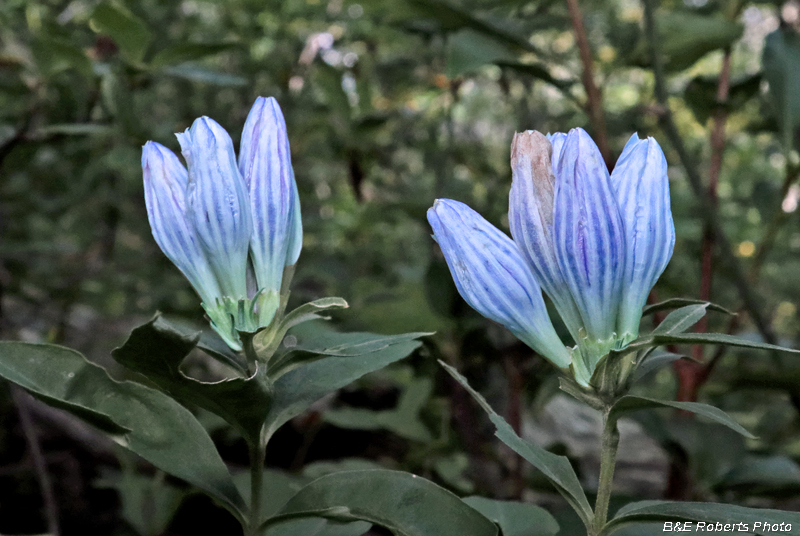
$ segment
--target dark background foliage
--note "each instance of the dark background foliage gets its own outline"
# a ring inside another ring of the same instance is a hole
[[[285,426],[272,441],[266,464],[275,470],[275,492],[337,467],[385,466],[419,473],[458,493],[536,501],[558,516],[564,536],[580,533],[565,507],[541,478],[493,440],[490,427],[465,393],[439,371],[435,357],[456,365],[526,437],[572,458],[588,490],[596,488],[598,424],[592,412],[558,393],[554,369],[505,331],[476,314],[459,298],[424,216],[438,196],[465,201],[506,232],[510,141],[515,130],[554,132],[581,126],[593,134],[611,165],[632,132],[656,137],[668,156],[677,239],[673,260],[655,289],[658,300],[676,296],[708,298],[740,313],[733,321],[719,314],[697,327],[797,346],[800,289],[798,151],[800,116],[800,3],[690,0],[660,2],[655,17],[662,62],[653,66],[644,6],[639,0],[582,0],[577,28],[574,0],[406,0],[170,1],[6,0],[0,3],[0,320],[1,338],[59,343],[79,349],[120,376],[108,356],[132,328],[158,310],[202,325],[202,309],[190,286],[163,255],[150,235],[143,199],[139,148],[149,139],[179,149],[174,136],[202,114],[218,120],[237,139],[255,96],[275,96],[285,112],[306,232],[291,299],[294,305],[328,295],[343,296],[352,306],[333,319],[343,329],[383,332],[436,331],[422,351],[402,364],[364,378]],[[617,506],[635,498],[714,500],[787,509],[800,509],[800,367],[793,358],[746,351],[678,348],[697,360],[659,371],[637,388],[649,395],[711,402],[731,413],[759,438],[746,441],[702,420],[658,411],[623,422]],[[236,534],[236,523],[221,508],[112,446],[94,431],[3,383],[0,387],[0,534],[32,534],[59,526],[62,534],[191,534],[214,522]],[[246,447],[225,425],[201,414],[228,463],[245,467]],[[214,374],[198,360],[196,374]]]

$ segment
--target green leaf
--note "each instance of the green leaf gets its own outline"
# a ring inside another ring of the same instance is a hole
[[[179,318],[168,318],[163,315],[159,317],[159,325],[172,332],[175,332],[189,338],[195,338],[199,332],[200,336],[196,346],[201,349],[207,354],[223,364],[232,368],[242,375],[248,374],[246,361],[243,356],[231,349],[216,332],[210,329],[201,329]]]
[[[711,503],[687,502],[643,501],[625,505],[601,532],[599,536],[606,536],[627,525],[649,522],[682,521],[693,521],[692,531],[697,532],[708,532],[708,524],[720,523],[722,527],[720,531],[725,530],[725,524],[735,526],[740,523],[747,525],[741,532],[772,536],[778,530],[772,530],[772,526],[765,528],[764,523],[777,524],[784,523],[792,525],[792,531],[785,534],[797,534],[800,527],[800,513],[765,509],[748,508],[734,505]],[[705,530],[698,528],[698,522],[704,523]],[[727,531],[732,532],[737,529],[728,527]]]
[[[669,334],[682,333],[694,325],[705,316],[707,305],[706,303],[695,305],[688,305],[680,308],[672,312],[653,330],[652,334]]]
[[[753,341],[735,336],[725,334],[713,333],[681,333],[679,334],[652,334],[653,341],[658,345],[669,344],[720,344],[737,347],[776,351],[790,353],[800,353],[800,350],[793,349],[761,342]]]
[[[385,470],[366,470],[337,473],[320,478],[307,485],[288,502],[277,516],[267,521],[265,526],[271,526],[285,519],[312,516],[342,521],[364,520],[387,528],[397,536],[496,536],[498,532],[495,525],[452,493],[427,480],[409,473]]]
[[[179,65],[166,67],[160,71],[168,75],[192,81],[214,85],[223,86],[247,86],[248,80],[241,76],[223,73],[188,63],[184,63]]]
[[[527,442],[520,438],[509,424],[493,410],[482,396],[470,387],[466,379],[453,368],[440,360],[439,362],[451,376],[466,389],[485,411],[496,428],[496,436],[514,451],[540,470],[564,497],[580,517],[586,526],[590,526],[593,513],[576,474],[569,461],[565,456],[559,456]]]
[[[96,487],[116,489],[122,506],[121,513],[123,518],[134,527],[141,536],[157,536],[163,534],[189,490],[176,487],[163,479],[164,474],[160,472],[156,476],[139,473],[132,465],[123,463],[123,472],[102,470],[103,476],[92,484]]]
[[[544,509],[533,504],[520,502],[495,500],[482,497],[473,496],[464,498],[463,501],[495,523],[501,528],[502,536],[555,536],[559,531],[559,526],[555,519]]]
[[[79,353],[61,346],[0,341],[0,376],[20,386],[52,406],[66,410],[109,433],[114,441],[166,472],[183,479],[213,496],[238,516],[245,505],[235,486],[231,477],[208,434],[189,411],[163,393],[133,382],[117,382],[109,377],[104,369],[88,361]]]
[[[105,34],[111,37],[119,48],[122,54],[130,61],[136,63],[141,62],[153,36],[143,21],[131,13],[109,2],[103,2],[94,9],[90,21],[90,26],[95,32]]]
[[[425,442],[433,441],[431,433],[419,418],[419,413],[429,399],[433,386],[429,378],[422,378],[414,381],[403,391],[396,408],[389,410],[377,411],[361,408],[341,408],[326,411],[322,416],[325,421],[338,427],[348,429],[371,430],[385,429],[407,439]]]
[[[464,29],[447,36],[446,67],[445,73],[448,78],[456,78],[462,75],[472,73],[485,65],[494,63],[503,60],[507,61],[516,60],[516,55],[505,45],[481,33],[471,29]]]
[[[328,328],[323,322],[314,322],[293,328],[291,334],[294,338],[291,348],[294,351],[300,351],[314,354],[344,357],[353,356],[359,356],[387,348],[393,345],[409,341],[433,334],[429,332],[415,332],[396,335],[382,335],[365,332],[340,333]]]
[[[795,492],[800,488],[800,465],[789,457],[780,455],[770,455],[768,456],[749,456],[726,475],[721,483],[725,487],[734,487],[747,490],[748,494],[753,494],[754,489],[760,492],[775,491],[783,489]]]
[[[361,536],[371,529],[372,524],[364,521],[348,522],[343,523],[312,516],[311,518],[291,519],[272,526],[261,535],[266,536]]]
[[[721,17],[704,15],[694,12],[675,10],[660,10],[656,19],[662,54],[665,59],[665,68],[670,71],[679,71],[690,67],[709,52],[730,46],[739,39],[743,31],[743,25]],[[649,64],[646,39],[641,38],[630,57],[634,64],[643,65]]]
[[[681,359],[692,359],[684,355],[670,352],[653,352],[644,358],[636,368],[633,375],[633,383],[639,380],[649,373],[654,371],[665,365],[669,364]]]
[[[256,334],[254,341],[254,346],[257,353],[268,358],[272,358],[279,344],[285,342],[284,346],[290,352],[296,349],[293,341],[297,338],[284,340],[286,333],[293,327],[311,320],[321,319],[320,313],[327,310],[348,308],[349,306],[344,299],[337,297],[326,297],[302,305],[284,316],[279,322]],[[274,376],[283,365],[279,356],[270,366],[270,375]]]
[[[704,125],[712,116],[721,104],[717,102],[717,92],[719,81],[717,77],[697,76],[687,84],[684,94],[684,99],[699,122]],[[736,111],[744,107],[748,101],[758,95],[762,79],[762,73],[756,73],[731,82],[727,101],[722,105],[726,111]]]
[[[77,70],[82,76],[89,78],[93,76],[93,72],[91,62],[85,51],[69,40],[50,37],[40,37],[32,43],[31,48],[38,68],[43,74],[51,76],[60,72],[71,69]]]
[[[313,479],[307,477],[295,475],[277,469],[264,469],[262,478],[261,509],[262,519],[273,516],[301,489]],[[239,491],[246,503],[250,504],[251,494],[251,475],[249,470],[243,470],[234,475],[233,479]]]
[[[711,302],[701,300],[682,298],[673,298],[658,303],[646,306],[643,310],[642,315],[643,316],[649,315],[660,311],[680,308],[690,305],[701,305],[706,304],[708,310],[720,312],[734,316],[736,313]]]
[[[746,437],[753,439],[755,437],[724,412],[718,408],[707,404],[692,402],[680,402],[669,400],[664,400],[632,395],[627,395],[620,398],[613,406],[609,414],[609,418],[617,419],[622,415],[628,412],[651,408],[664,407],[668,407],[690,412],[695,413],[727,427]]]
[[[55,124],[43,126],[36,130],[36,136],[62,135],[71,136],[79,136],[83,135],[92,136],[108,136],[113,133],[114,128],[110,125],[87,123],[69,123],[67,124]]]
[[[158,68],[202,59],[241,46],[237,43],[226,43],[178,43],[172,44],[161,50],[150,60],[151,67]]]
[[[737,347],[776,351],[790,353],[800,353],[800,350],[796,350],[766,343],[754,341],[726,334],[712,333],[681,333],[669,334],[653,332],[645,335],[632,342],[627,346],[615,352],[622,355],[656,346],[671,344],[719,344]]]
[[[112,351],[112,357],[122,365],[145,376],[161,389],[184,403],[195,404],[218,415],[234,426],[250,441],[257,441],[270,408],[271,400],[268,383],[259,371],[250,378],[234,378],[212,383],[205,383],[186,376],[180,371],[180,365],[189,352],[194,349],[201,333],[187,334],[174,329],[157,314],[153,320],[133,330],[124,345]]]
[[[366,333],[354,333],[342,334],[329,331],[316,331],[320,338],[300,336],[295,339],[296,346],[328,357],[308,362],[296,363],[273,382],[272,388],[273,402],[267,418],[269,429],[273,431],[288,420],[303,412],[312,404],[327,394],[347,385],[367,373],[372,372],[407,356],[420,346],[420,342],[413,339],[426,334],[410,334],[391,336],[384,336]]]
[[[780,127],[785,151],[791,150],[794,133],[800,123],[800,95],[797,90],[800,85],[800,70],[796,69],[800,61],[800,36],[792,28],[779,28],[766,37],[762,60],[764,77],[769,84],[769,101],[773,105],[774,115]]]

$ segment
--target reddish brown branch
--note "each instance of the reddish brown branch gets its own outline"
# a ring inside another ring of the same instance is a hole
[[[613,169],[613,164],[608,139],[602,102],[602,95],[594,80],[592,55],[581,13],[578,4],[578,0],[566,0],[580,57],[583,67],[582,80],[587,96],[587,110],[592,126],[595,141],[609,169]]]
[[[708,195],[714,205],[718,203],[717,191],[725,146],[725,130],[728,113],[725,105],[728,99],[730,84],[731,58],[731,49],[726,49],[723,59],[716,96],[717,106],[714,115],[710,138],[711,156],[708,174]],[[710,374],[708,365],[712,366],[718,361],[714,358],[706,367],[692,362],[682,362],[675,367],[679,377],[679,385],[677,397],[678,401],[696,401],[699,389]],[[710,302],[713,276],[714,238],[713,228],[706,224],[702,243],[701,266],[701,278],[699,298]],[[701,363],[704,356],[702,346],[698,345],[692,348],[692,358]],[[705,317],[697,324],[696,332],[707,332],[707,318]]]

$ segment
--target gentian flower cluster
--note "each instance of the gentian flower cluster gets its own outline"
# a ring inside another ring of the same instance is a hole
[[[212,326],[232,349],[241,350],[240,332],[254,332],[269,325],[278,309],[284,267],[296,264],[302,245],[302,229],[299,199],[290,157],[290,150],[284,117],[275,99],[258,97],[248,116],[242,134],[238,163],[230,136],[218,123],[207,117],[199,117],[186,132],[176,134],[189,171],[173,152],[156,142],[148,141],[143,148],[142,163],[148,216],[154,238],[164,253],[183,273],[198,293]]]
[[[516,134],[512,143],[511,160],[513,179],[509,203],[511,239],[461,202],[438,199],[427,215],[460,294],[479,313],[504,325],[520,339],[561,369],[571,366],[576,380],[586,387],[599,361],[612,350],[623,348],[637,337],[642,312],[647,296],[671,258],[675,239],[664,153],[653,138],[639,139],[635,133],[626,145],[610,176],[598,148],[586,132],[577,128],[568,132],[545,136],[535,130]],[[567,349],[556,334],[542,297],[542,290],[549,296],[577,346]]]

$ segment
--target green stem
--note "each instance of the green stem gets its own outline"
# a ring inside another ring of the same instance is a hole
[[[255,334],[251,333],[240,332],[240,337],[242,341],[243,350],[247,361],[249,375],[256,373],[258,356],[254,344]]]
[[[246,536],[257,536],[261,519],[261,499],[263,484],[264,463],[266,451],[266,443],[260,440],[258,443],[249,445],[249,453],[251,469],[251,493],[250,508]]]
[[[611,495],[619,438],[619,433],[616,418],[609,418],[610,406],[603,413],[603,432],[602,436],[599,483],[595,507],[594,520],[591,535],[597,536],[605,525],[607,520],[609,504]]]

